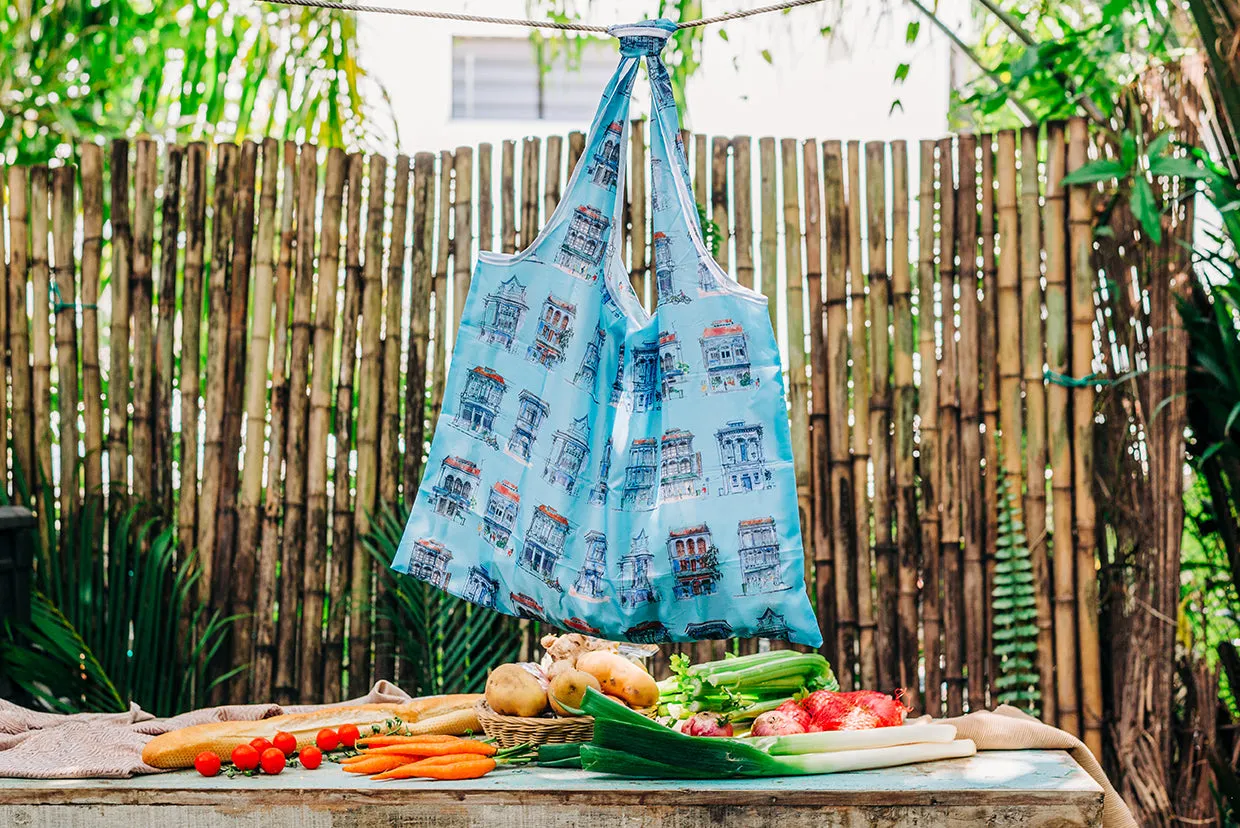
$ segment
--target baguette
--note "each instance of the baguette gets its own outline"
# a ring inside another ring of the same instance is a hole
[[[192,767],[196,756],[203,751],[213,751],[222,761],[229,762],[233,748],[259,737],[271,740],[279,730],[296,736],[298,749],[313,745],[320,730],[354,723],[364,733],[374,725],[386,732],[395,725],[394,718],[401,721],[399,732],[462,734],[481,731],[473,706],[483,697],[479,694],[456,694],[422,698],[399,704],[371,704],[343,707],[331,707],[305,713],[287,714],[254,721],[211,722],[187,727],[156,736],[143,748],[143,763],[156,768],[169,769]]]

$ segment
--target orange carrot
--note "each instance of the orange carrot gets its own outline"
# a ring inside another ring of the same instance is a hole
[[[357,740],[357,745],[371,748],[395,745],[414,745],[440,743],[449,743],[463,741],[460,737],[443,734],[428,734],[411,736],[393,735],[376,736]]]
[[[496,767],[496,762],[488,757],[481,757],[475,754],[461,754],[457,755],[433,757],[413,763],[406,764],[371,777],[375,780],[414,778],[428,778],[442,780],[453,780],[478,778],[488,773]]]
[[[415,745],[394,745],[370,749],[366,751],[367,755],[382,755],[415,753],[426,756],[438,756],[469,753],[488,757],[493,755],[498,751],[493,745],[468,739],[463,739],[453,743],[431,743]]]
[[[367,757],[366,761],[356,762],[341,767],[346,773],[373,774],[389,770],[412,761],[414,757],[402,756],[381,756],[377,757]]]

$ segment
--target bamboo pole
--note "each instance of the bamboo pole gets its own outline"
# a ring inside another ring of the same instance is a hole
[[[631,193],[630,205],[631,217],[630,246],[630,282],[640,301],[644,303],[657,304],[654,298],[647,299],[647,287],[649,282],[648,255],[649,237],[646,212],[647,196],[645,164],[646,144],[644,122],[634,121],[631,125],[631,165],[627,179]]]
[[[168,145],[166,155],[161,208],[160,251],[155,363],[156,374],[152,407],[155,462],[155,497],[167,512],[171,513],[174,497],[172,470],[173,454],[172,410],[175,366],[178,264],[178,239],[180,235],[181,209],[180,200],[185,148],[177,145]]]
[[[835,641],[825,643],[835,647],[831,657],[842,690],[850,690],[855,686],[858,631],[856,610],[855,545],[852,522],[853,509],[852,472],[849,450],[848,404],[848,346],[847,269],[849,257],[842,146],[839,141],[824,141],[823,146],[824,212],[826,236],[825,311],[826,434],[830,501],[828,507],[831,532],[831,550],[834,566],[834,602],[837,633]]]
[[[43,502],[42,487],[46,486],[49,496],[48,508],[53,509],[55,474],[52,464],[51,401],[51,358],[49,238],[50,201],[49,196],[50,174],[47,166],[31,166],[30,173],[29,224],[30,228],[30,269],[33,300],[31,307],[31,351],[34,418],[34,436],[36,472],[30,479],[32,497],[41,507]],[[49,548],[51,538],[46,521],[39,520],[39,533],[44,548]]]
[[[731,234],[729,223],[729,198],[728,155],[729,143],[728,139],[716,136],[712,141],[711,202],[712,208],[712,220],[717,227],[720,239],[719,250],[715,257],[721,268],[727,271],[729,266],[729,250]],[[795,153],[795,142],[793,148]]]
[[[440,161],[435,271],[433,286],[435,305],[435,333],[432,353],[431,412],[432,430],[436,427],[442,406],[447,364],[447,287],[449,260],[452,252],[450,219],[452,211],[451,180],[453,164],[451,152],[440,152]],[[524,249],[524,243],[518,238],[517,245]]]
[[[1038,652],[1035,660],[1038,666],[1042,719],[1050,724],[1056,720],[1054,673],[1054,657],[1049,562],[1047,552],[1046,444],[1047,416],[1043,369],[1044,362],[1042,317],[1041,264],[1042,241],[1040,219],[1038,166],[1038,128],[1030,127],[1021,131],[1021,212],[1020,216],[1021,254],[1020,277],[1021,290],[1022,376],[1021,384],[1025,403],[1025,424],[1026,492],[1024,504],[1025,532],[1033,568],[1038,632]]]
[[[426,387],[426,359],[428,350],[431,273],[431,235],[434,205],[434,157],[429,153],[418,153],[414,160],[414,173],[410,308],[410,345],[407,353],[406,374],[406,409],[404,433],[407,441],[404,461],[405,477],[404,488],[406,505],[412,505],[415,500],[421,477],[425,435]]]
[[[543,190],[543,215],[549,218],[555,210],[560,200],[561,174],[561,168],[563,148],[563,137],[556,135],[551,135],[546,138],[544,183]]]
[[[199,604],[205,607],[217,607],[212,597],[217,585],[215,571],[219,561],[215,556],[217,533],[216,513],[219,497],[224,434],[223,427],[226,387],[227,330],[229,310],[227,273],[235,196],[237,146],[232,144],[221,144],[217,146],[212,229],[212,241],[207,291],[208,296],[206,366],[205,423],[202,456],[202,478],[198,502],[197,547],[202,575],[198,584]]]
[[[516,201],[515,180],[515,141],[506,140],[502,143],[501,156],[501,172],[500,191],[501,213],[501,229],[500,248],[502,252],[510,254],[516,251],[517,234],[515,206]],[[430,216],[434,217],[434,204],[432,200]],[[433,194],[434,188],[432,183],[431,191]]]
[[[115,139],[111,145],[110,186],[111,263],[110,280],[111,322],[109,336],[108,415],[109,510],[114,516],[121,499],[128,494],[130,371],[129,335],[130,331],[130,278],[132,243],[129,215],[129,177],[128,144],[124,139]],[[209,583],[199,582],[199,596],[209,598]]]
[[[1094,427],[1095,385],[1081,382],[1073,390],[1072,418],[1073,432],[1073,493],[1077,607],[1081,685],[1081,715],[1084,741],[1097,758],[1102,758],[1102,690],[1098,619],[1097,546],[1095,517],[1093,435]],[[1073,377],[1084,378],[1092,375],[1094,359],[1093,326],[1095,315],[1093,289],[1091,187],[1078,184],[1069,190],[1068,199],[1071,282],[1071,364]],[[1083,118],[1072,118],[1068,125],[1068,171],[1074,171],[1087,163],[1088,129]]]
[[[940,231],[939,270],[942,307],[942,353],[939,395],[939,430],[942,463],[939,490],[942,515],[939,562],[943,580],[944,673],[947,690],[948,716],[960,715],[963,710],[964,679],[963,670],[963,588],[961,566],[962,521],[960,491],[960,396],[957,354],[955,312],[956,280],[956,232],[955,157],[951,139],[942,139],[939,145]]]
[[[98,309],[103,229],[103,154],[100,145],[88,142],[79,146],[83,227],[81,274],[82,308],[82,363],[84,430],[84,448],[83,475],[85,492],[97,505],[103,497],[103,429],[102,384],[100,370]]]
[[[985,705],[986,640],[985,621],[987,599],[985,589],[983,553],[985,520],[983,499],[980,377],[979,372],[980,335],[978,289],[980,282],[978,264],[977,136],[965,134],[958,138],[957,236],[959,244],[959,293],[960,339],[957,352],[960,401],[960,446],[963,552],[962,588],[965,659],[968,704],[971,710],[983,709]]]
[[[1076,588],[1073,537],[1072,440],[1071,393],[1063,384],[1051,383],[1046,386],[1047,410],[1057,414],[1048,419],[1048,452],[1052,473],[1052,509],[1053,523],[1051,544],[1054,591],[1055,696],[1058,728],[1080,736],[1080,705],[1078,685]],[[1047,314],[1045,333],[1047,366],[1051,372],[1066,376],[1070,371],[1069,336],[1067,212],[1065,186],[1061,182],[1067,172],[1065,126],[1061,121],[1047,124],[1047,161],[1045,207],[1046,290],[1045,295]]]
[[[809,296],[810,407],[809,420],[810,454],[809,458],[811,498],[810,519],[812,523],[810,557],[814,576],[806,582],[812,585],[825,651],[832,652],[836,639],[834,563],[830,536],[828,472],[829,468],[827,425],[827,356],[824,337],[823,250],[822,190],[820,176],[820,156],[817,142],[811,139],[803,143],[803,174],[805,190],[805,248],[806,278]]]
[[[276,580],[277,564],[284,570],[286,551],[282,543],[281,519],[283,512],[283,466],[288,424],[289,390],[288,370],[290,294],[292,280],[297,200],[297,146],[289,140],[282,147],[282,184],[280,198],[280,232],[279,251],[276,257],[271,382],[270,427],[266,468],[267,487],[264,500],[258,572],[253,696],[257,698],[273,698],[277,639],[275,611],[278,603],[287,606],[283,587],[289,585],[288,579]]]
[[[584,152],[586,135],[580,131],[573,131],[569,133],[568,140],[567,166],[570,176],[575,169],[581,156]]]
[[[361,303],[361,221],[364,157],[362,153],[352,153],[347,158],[347,184],[344,294],[340,326],[340,363],[336,387],[335,414],[335,462],[333,472],[333,494],[332,551],[329,574],[328,620],[324,653],[324,693],[327,700],[343,699],[343,667],[345,651],[345,629],[349,611],[348,601],[353,544],[352,473],[350,463],[353,449],[354,409],[354,379],[357,361],[357,334]],[[416,313],[412,316],[413,324],[419,324]]]
[[[739,136],[732,139],[734,186],[733,196],[735,253],[735,275],[739,284],[752,289],[754,285],[753,239],[751,175],[751,160],[750,138],[743,136]]]
[[[876,624],[872,595],[873,575],[871,521],[871,504],[868,493],[870,450],[869,440],[871,391],[871,359],[866,331],[868,314],[862,258],[862,244],[861,147],[859,142],[851,141],[847,143],[849,287],[850,308],[849,317],[853,388],[853,431],[852,438],[853,520],[855,544],[855,569],[858,615],[858,644],[861,687],[868,688],[877,686],[878,678],[876,643]]]
[[[938,488],[941,477],[942,456],[939,447],[938,361],[936,354],[935,267],[936,141],[923,139],[920,143],[919,183],[918,274],[918,348],[920,368],[920,385],[918,398],[919,442],[918,448],[921,503],[920,524],[923,636],[925,684],[923,712],[936,717],[943,713],[942,616],[940,549],[940,504]]]
[[[913,370],[914,330],[910,265],[909,195],[907,145],[903,140],[891,142],[892,194],[892,255],[891,268],[893,332],[893,449],[896,537],[898,545],[898,597],[897,606],[899,667],[896,684],[906,690],[905,702],[920,711],[918,664],[918,561],[919,553],[913,449],[915,392]]]
[[[472,239],[472,148],[465,146],[457,147],[454,159],[454,189],[453,278],[454,297],[453,308],[453,325],[451,336],[454,346],[460,331],[461,320],[470,282]]]
[[[71,526],[78,506],[80,461],[78,454],[78,398],[79,376],[78,372],[76,271],[74,247],[75,209],[74,200],[75,170],[65,164],[52,172],[52,221],[55,283],[58,296],[54,306],[58,388],[60,465],[60,518],[63,526]],[[4,436],[3,411],[0,411],[0,439]],[[5,485],[0,477],[0,490]]]
[[[297,674],[298,653],[304,642],[299,641],[299,622],[305,570],[304,554],[306,543],[305,501],[307,478],[308,408],[308,379],[312,331],[312,300],[314,289],[315,208],[318,184],[317,149],[313,144],[303,143],[298,150],[296,223],[293,274],[293,306],[289,337],[288,414],[285,449],[284,495],[280,598],[277,632],[275,695],[278,703],[290,703],[298,698],[300,689]]]
[[[796,139],[782,139],[780,144],[783,188],[783,233],[785,245],[786,305],[788,336],[788,379],[791,431],[800,524],[803,539],[811,537],[811,517],[812,503],[810,465],[810,444],[805,340],[804,295],[804,270],[802,262],[802,235],[799,184],[798,146]],[[812,544],[803,552],[806,583],[813,583],[813,551]],[[721,170],[717,154],[715,171],[722,175],[726,170],[726,147]]]
[[[206,227],[207,169],[207,146],[201,142],[193,142],[187,148],[186,177],[186,219],[185,258],[183,280],[180,379],[180,435],[178,505],[178,539],[182,554],[188,555],[197,548],[197,517],[199,469],[198,458],[199,440],[201,329],[204,288],[204,254]],[[88,294],[84,286],[84,302]]]
[[[708,173],[706,136],[701,134],[692,135],[694,149],[692,186],[694,193],[695,202],[703,213],[708,215],[708,196],[709,192],[707,177]],[[774,153],[774,148],[772,144],[772,153]],[[772,176],[776,175],[773,169]],[[689,142],[686,141],[686,149]]]
[[[492,144],[483,142],[479,144],[477,153],[478,181],[478,243],[480,251],[492,251],[496,249],[495,244],[493,225],[494,212],[493,195]],[[558,191],[556,197],[558,201]]]
[[[541,145],[541,139],[534,137],[526,137],[523,142],[522,170],[521,183],[522,192],[521,201],[521,222],[517,246],[519,250],[524,250],[531,245],[538,233],[539,224],[539,165]]]
[[[302,586],[303,609],[300,634],[299,693],[303,702],[337,701],[324,697],[323,617],[328,553],[327,532],[328,504],[327,494],[328,474],[327,442],[331,428],[333,364],[341,242],[340,233],[346,159],[343,149],[331,148],[327,154],[324,182],[322,218],[311,352],[312,357],[307,440],[305,549]],[[331,555],[341,554],[339,550],[331,549]]]
[[[759,139],[759,163],[761,179],[759,257],[761,272],[761,291],[767,298],[772,327],[778,341],[779,337],[778,312],[779,303],[778,299],[777,252],[778,231],[776,205],[777,173],[775,155],[775,143],[773,138],[766,137]]]
[[[154,493],[153,385],[154,381],[152,322],[154,226],[154,196],[157,172],[157,150],[154,140],[140,137],[135,144],[133,238],[133,257],[130,278],[130,303],[132,319],[133,350],[132,355],[133,378],[132,487],[135,496],[142,501],[149,500]]]
[[[8,288],[7,255],[4,229],[5,219],[5,193],[7,176],[0,166],[0,381],[6,388],[10,387],[7,373],[9,301]],[[0,499],[10,496],[8,450],[9,445],[8,410],[8,393],[0,393]]]
[[[982,446],[985,468],[983,483],[984,522],[985,528],[983,554],[986,587],[985,620],[986,653],[989,657],[988,669],[990,677],[997,676],[997,658],[994,654],[992,592],[996,560],[994,544],[998,532],[997,479],[1002,474],[999,459],[999,391],[998,366],[996,227],[995,204],[995,157],[993,136],[986,136],[982,142],[982,194],[981,198],[982,272],[983,296],[979,306],[980,380],[982,396],[982,416],[986,436]]]
[[[9,361],[12,392],[11,424],[13,448],[14,496],[20,503],[22,490],[17,481],[18,471],[24,478],[29,491],[34,492],[31,473],[34,468],[34,423],[32,377],[30,365],[29,316],[27,309],[27,288],[29,256],[29,171],[26,167],[10,166],[8,170],[9,221],[8,306]]]
[[[370,664],[371,626],[370,622],[372,563],[363,539],[370,530],[370,522],[377,505],[377,460],[380,407],[380,373],[382,369],[378,321],[381,316],[384,214],[384,185],[387,162],[380,156],[371,156],[369,166],[369,190],[362,286],[360,338],[361,348],[358,377],[357,458],[354,541],[352,561],[352,600],[349,625],[350,633],[349,679],[351,688],[367,687],[371,679]]]
[[[892,534],[892,475],[890,423],[892,403],[890,353],[890,298],[891,288],[887,257],[885,143],[875,141],[865,144],[868,266],[870,337],[870,400],[868,425],[858,421],[858,428],[868,427],[871,444],[874,494],[872,501],[874,526],[874,560],[876,572],[877,599],[875,607],[878,687],[895,687],[899,678],[898,623],[898,557]]]
[[[275,284],[274,275],[274,258],[279,150],[276,140],[268,137],[262,144],[261,194],[259,202],[255,274],[252,301],[252,323],[247,351],[248,365],[245,375],[245,451],[237,514],[237,538],[238,562],[252,567],[247,578],[255,583],[245,590],[255,597],[251,611],[234,623],[232,641],[232,664],[237,665],[251,664],[254,659],[254,630],[274,600],[275,559],[259,558],[261,546],[260,504],[263,486],[264,446],[267,424],[267,385],[271,338],[271,323]],[[239,704],[252,697],[250,685],[244,674],[230,685],[230,702]],[[273,478],[271,485],[273,496],[278,487]],[[238,571],[238,581],[244,576]]]

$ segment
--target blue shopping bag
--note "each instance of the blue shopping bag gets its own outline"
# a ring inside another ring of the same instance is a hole
[[[393,568],[482,606],[607,638],[643,643],[759,636],[818,646],[823,642],[806,591],[789,425],[777,345],[764,296],[736,283],[714,262],[702,240],[670,80],[658,55],[676,24],[658,19],[612,29],[623,55],[594,118],[584,152],[555,213],[527,250],[514,254],[480,253],[463,313],[429,457]],[[647,314],[633,292],[618,249],[631,90],[644,56],[652,88],[651,175],[656,312]]]

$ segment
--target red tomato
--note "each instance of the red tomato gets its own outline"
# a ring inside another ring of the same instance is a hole
[[[298,756],[301,766],[307,769],[316,769],[321,765],[322,759],[322,753],[320,749],[312,745],[301,750]]]
[[[270,741],[262,737],[258,737],[252,740],[249,743],[260,755],[266,750],[273,746]]]
[[[194,765],[200,774],[207,777],[212,777],[218,774],[221,768],[221,761],[215,753],[210,751],[203,751],[194,759]]]
[[[273,775],[278,774],[285,768],[286,760],[284,753],[277,748],[271,747],[263,752],[260,759],[261,767],[264,773]]]
[[[244,744],[236,747],[231,753],[231,758],[232,762],[239,770],[246,771],[252,771],[258,767],[260,758],[259,752],[250,744]]]
[[[297,751],[297,740],[292,734],[281,731],[275,734],[272,741],[272,746],[280,750],[286,757],[291,755]]]
[[[358,728],[352,724],[347,724],[338,728],[338,735],[340,744],[346,747],[350,748],[354,747],[356,742],[360,735]]]
[[[330,751],[335,749],[340,745],[340,740],[336,731],[329,728],[326,728],[319,731],[316,738],[316,745],[323,751]]]

